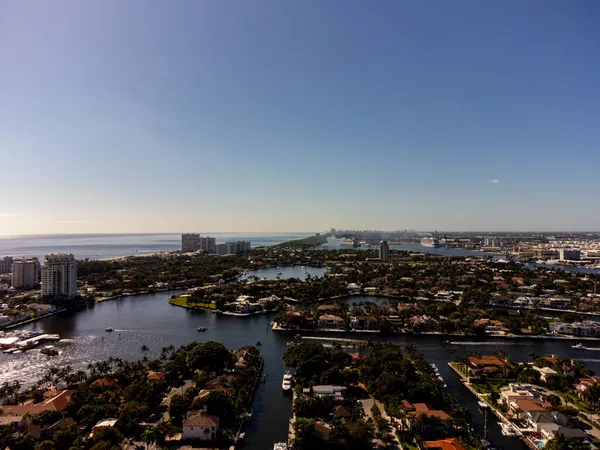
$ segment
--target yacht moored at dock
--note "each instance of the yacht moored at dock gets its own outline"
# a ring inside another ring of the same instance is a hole
[[[282,386],[282,390],[285,392],[290,392],[292,389],[293,376],[289,370],[287,371],[286,371],[283,377]]]

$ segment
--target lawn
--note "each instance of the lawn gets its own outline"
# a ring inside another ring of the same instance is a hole
[[[170,303],[177,306],[182,306],[186,307],[199,308],[205,309],[216,310],[216,305],[212,303],[196,303],[190,302],[188,297],[182,297],[181,296],[170,299],[169,302]]]

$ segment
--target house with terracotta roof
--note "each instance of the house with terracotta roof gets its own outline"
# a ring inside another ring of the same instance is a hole
[[[435,409],[432,405],[425,403],[417,403],[411,404],[407,402],[406,407],[410,409],[412,407],[411,411],[405,414],[403,421],[403,425],[408,429],[417,429],[423,426],[421,416],[425,416],[429,419],[435,420],[439,422],[439,426],[448,429],[448,430],[452,428],[452,418],[446,411]]]
[[[216,439],[219,428],[219,417],[210,415],[205,411],[189,411],[187,417],[183,422],[182,435],[182,440],[192,440],[211,441]]]
[[[543,396],[543,392],[540,387],[532,384],[510,383],[508,385],[501,388],[500,397],[499,402],[507,407],[517,400],[523,399],[532,400],[540,400]]]
[[[517,398],[509,402],[509,411],[517,415],[518,418],[522,418],[527,413],[539,412],[543,412],[547,410],[547,408],[551,406],[551,404],[538,399]]]
[[[514,367],[514,365],[506,358],[501,359],[494,355],[485,355],[480,358],[473,356],[469,356],[470,372],[471,376],[481,378],[509,378]]]
[[[335,315],[325,314],[319,317],[318,324],[320,328],[331,329],[341,329],[345,328],[344,320],[340,317]]]
[[[446,438],[448,439],[443,439],[435,441],[424,441],[424,448],[428,449],[437,450],[466,450],[466,448],[462,445],[458,439],[454,438]]]
[[[149,380],[160,381],[164,379],[165,375],[165,373],[163,372],[158,372],[154,371],[148,373],[147,378]]]
[[[0,415],[5,416],[22,416],[28,413],[31,414],[38,414],[45,411],[62,411],[66,409],[70,400],[73,390],[64,390],[62,391],[57,391],[57,394],[39,403],[35,403],[24,405],[4,405],[0,406]]]
[[[599,383],[600,381],[600,377],[596,376],[588,378],[581,378],[579,383],[574,385],[574,387],[577,392],[578,398],[583,399],[587,390],[591,387]]]
[[[118,380],[115,378],[110,378],[104,377],[106,378],[100,378],[96,380],[89,385],[92,387],[111,387],[117,384]]]

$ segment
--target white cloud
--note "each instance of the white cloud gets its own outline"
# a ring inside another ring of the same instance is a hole
[[[9,213],[0,213],[0,217],[14,217],[18,215],[19,214]]]
[[[494,179],[490,179],[489,182],[489,183],[493,183],[495,184],[500,183],[500,179],[498,178],[492,178]]]
[[[93,222],[82,220],[65,220],[63,221],[57,221],[54,223],[59,224],[88,224]]]

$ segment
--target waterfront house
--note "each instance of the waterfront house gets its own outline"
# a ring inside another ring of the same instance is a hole
[[[336,305],[326,304],[322,305],[319,305],[316,310],[320,313],[329,314],[335,314],[340,312],[340,307]]]
[[[539,399],[521,398],[515,398],[509,402],[508,408],[510,412],[514,414],[519,418],[523,418],[525,414],[529,413],[538,412],[543,412],[547,410],[547,408],[552,405]]]
[[[540,387],[531,384],[509,383],[508,386],[501,387],[500,397],[499,402],[503,404],[507,407],[516,400],[521,399],[537,400],[542,398],[543,395]]]
[[[558,334],[563,334],[570,335],[574,333],[574,329],[572,324],[567,323],[563,322],[553,322],[549,324],[549,329],[551,333]]]
[[[417,403],[411,404],[407,402],[406,408],[412,406],[412,410],[410,412],[406,413],[403,419],[403,426],[410,430],[417,429],[421,429],[426,423],[421,418],[422,415],[438,423],[440,428],[444,428],[448,430],[452,428],[452,418],[446,411],[435,409],[432,405],[425,403]]]
[[[514,300],[513,304],[514,306],[525,307],[533,307],[534,305],[534,300],[529,297],[524,296],[522,297],[518,297],[518,298]]]
[[[347,286],[348,293],[351,295],[357,295],[361,293],[362,289],[363,288],[359,285],[355,283],[349,283]]]
[[[350,327],[354,330],[377,330],[379,327],[378,322],[376,318],[372,316],[353,316],[351,318]]]
[[[580,322],[574,322],[571,324],[573,328],[573,333],[575,336],[592,337],[596,337],[600,336],[600,323],[596,321],[586,320]]]
[[[183,422],[182,435],[182,440],[191,440],[212,441],[216,439],[219,428],[219,417],[215,416],[211,416],[205,411],[189,411],[187,417]]]
[[[330,329],[345,329],[344,320],[340,317],[335,315],[325,314],[320,316],[318,322],[319,328]]]
[[[0,405],[0,416],[22,416],[26,414],[38,414],[47,411],[56,411],[61,412],[65,410],[68,405],[73,392],[72,390],[65,390],[61,391],[50,391],[52,392],[51,396],[42,402],[23,405]]]
[[[485,355],[480,358],[473,356],[469,356],[470,372],[471,376],[479,378],[509,378],[515,366],[506,358],[502,359],[494,355]]]
[[[570,299],[562,298],[550,298],[548,299],[543,299],[539,301],[538,307],[542,308],[557,309],[568,309],[572,306],[572,302]]]
[[[343,393],[345,388],[341,386],[331,385],[316,385],[312,387],[312,391],[315,396],[322,397],[326,397],[331,396],[337,398],[343,398]]]
[[[466,448],[462,445],[458,439],[454,438],[449,438],[445,439],[442,439],[434,441],[425,441],[423,445],[425,449],[436,450],[466,450]]]

